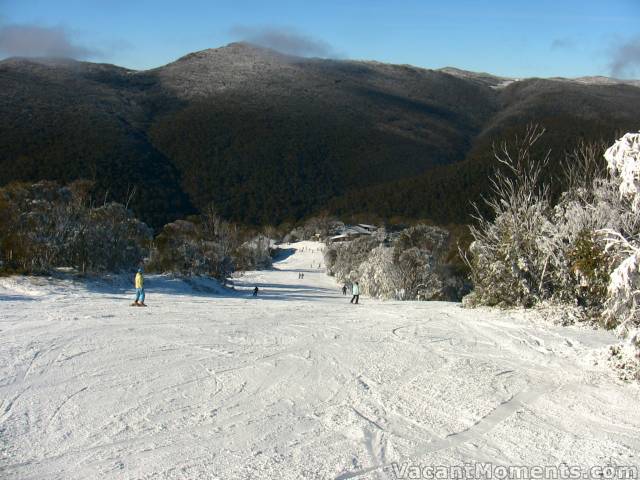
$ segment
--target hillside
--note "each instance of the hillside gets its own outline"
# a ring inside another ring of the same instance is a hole
[[[548,130],[536,148],[540,155],[551,149],[547,179],[560,190],[562,180],[561,163],[581,139],[609,144],[623,133],[640,129],[640,119],[633,109],[640,107],[640,88],[625,84],[606,85],[539,79],[530,79],[512,83],[500,90],[498,111],[475,138],[463,161],[434,168],[420,175],[349,192],[330,201],[330,209],[341,215],[358,214],[372,212],[384,218],[399,216],[428,219],[440,223],[463,223],[469,220],[470,204],[477,201],[490,190],[489,178],[496,165],[493,146],[512,139],[533,122],[541,124]]]
[[[520,81],[454,69],[431,70],[372,62],[291,57],[241,42],[224,47],[192,53],[158,69],[136,72],[109,65],[70,61],[11,59],[0,62],[0,185],[17,180],[90,178],[96,181],[95,202],[108,198],[124,201],[135,185],[136,189],[131,205],[142,218],[156,227],[213,202],[226,218],[259,225],[294,220],[328,207],[339,213],[369,213],[428,218],[441,222],[467,220],[468,203],[486,189],[486,175],[493,165],[490,144],[512,135],[529,122],[540,122],[550,129],[545,144],[553,148],[555,165],[567,147],[580,138],[611,140],[619,130],[638,130],[640,87],[605,79],[532,79]]]
[[[38,62],[11,58],[0,63],[0,185],[16,180],[54,179],[64,182],[79,178],[85,178],[96,181],[96,201],[101,202],[105,198],[125,203],[128,190],[138,187],[134,205],[139,215],[152,224],[160,225],[190,211],[189,201],[179,182],[179,174],[172,162],[149,141],[147,132],[154,110],[153,96],[146,92],[153,83],[130,71],[109,65],[100,65],[70,61]]]

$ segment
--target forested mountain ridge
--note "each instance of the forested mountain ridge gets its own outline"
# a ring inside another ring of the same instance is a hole
[[[545,146],[554,149],[553,165],[578,138],[611,140],[620,131],[640,129],[640,87],[601,79],[531,79],[519,81],[454,69],[431,70],[372,62],[299,58],[241,43],[189,54],[164,67],[140,72],[109,65],[69,61],[11,59],[0,61],[0,184],[21,180],[90,178],[96,181],[96,197],[125,201],[135,188],[131,203],[137,214],[155,227],[213,203],[224,217],[252,224],[276,224],[286,220],[295,220],[327,207],[339,213],[376,213],[380,215],[428,218],[442,223],[466,221],[469,202],[487,190],[486,174],[494,166],[490,145],[515,133],[532,121],[548,127]]]

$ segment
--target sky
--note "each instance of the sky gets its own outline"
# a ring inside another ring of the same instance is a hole
[[[359,60],[369,60],[431,68],[450,66],[517,78],[532,77],[607,75],[622,78],[640,78],[640,0],[321,0],[262,0],[0,0],[0,58],[15,56],[50,56],[109,63],[135,69],[147,69],[163,65],[193,51],[219,47],[235,41],[247,41],[296,55]]]

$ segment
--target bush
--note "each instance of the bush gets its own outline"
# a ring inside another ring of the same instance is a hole
[[[238,269],[243,270],[265,269],[272,266],[272,247],[273,241],[265,235],[259,234],[248,241],[242,244],[236,253],[236,261]]]
[[[463,276],[451,261],[451,252],[455,250],[451,235],[448,231],[438,227],[423,225],[419,225],[402,230],[397,234],[387,234],[383,229],[371,236],[361,237],[348,242],[332,244],[325,251],[325,263],[330,274],[335,275],[339,282],[350,283],[358,280],[363,293],[378,298],[408,300],[418,299],[425,300],[459,300],[464,290]]]
[[[344,224],[335,218],[327,215],[319,215],[308,219],[301,225],[292,229],[289,233],[285,235],[283,240],[287,243],[306,240],[325,240],[336,233]]]
[[[7,273],[45,273],[57,267],[70,267],[82,272],[120,271],[140,263],[147,254],[152,232],[146,225],[138,220],[121,204],[107,203],[97,208],[91,207],[89,201],[90,182],[79,181],[67,186],[61,186],[53,182],[41,182],[34,184],[12,184],[0,190],[0,269]]]
[[[599,317],[606,328],[614,329],[627,343],[612,350],[611,359],[627,378],[639,378],[640,366],[640,134],[627,134],[605,152],[609,175],[599,167],[595,149],[582,145],[582,151],[568,157],[574,162],[566,165],[569,190],[561,194],[555,208],[550,208],[546,186],[537,184],[545,162],[529,157],[528,150],[541,133],[531,128],[529,138],[521,144],[516,158],[507,154],[501,160],[515,176],[498,173],[494,179],[494,199],[488,202],[496,216],[492,219],[478,216],[478,225],[471,229],[475,240],[469,250],[469,264],[475,289],[464,301],[468,304],[529,306],[543,299],[576,304],[584,308],[584,314]]]
[[[624,231],[637,229],[638,218],[629,214],[628,208],[618,194],[616,179],[606,177],[606,170],[601,168],[598,147],[582,143],[576,151],[569,153],[564,169],[569,190],[560,195],[555,206],[552,206],[547,186],[541,182],[546,164],[546,157],[531,157],[529,151],[544,131],[531,126],[527,137],[516,142],[516,154],[512,154],[505,146],[499,156],[507,171],[495,173],[494,181],[494,197],[488,203],[495,216],[489,218],[478,215],[478,224],[470,229],[475,241],[470,245],[468,259],[475,290],[464,300],[467,305],[531,306],[543,300],[585,307],[587,316],[598,316],[602,312],[612,259],[605,251],[605,244],[597,231],[606,227]]]
[[[211,206],[203,214],[166,224],[155,240],[149,267],[153,271],[186,275],[207,275],[224,281],[230,273],[234,271],[237,266],[236,252],[240,243],[240,235],[237,227],[221,219]]]
[[[359,281],[362,292],[374,298],[397,299],[404,297],[401,287],[401,274],[400,270],[394,262],[393,257],[393,249],[382,244],[380,244],[370,251],[365,260],[360,265],[355,276]]]
[[[542,129],[532,125],[523,138],[516,138],[514,145],[504,144],[496,157],[504,169],[495,172],[492,182],[494,196],[486,202],[493,214],[493,219],[482,216],[477,208],[477,225],[470,228],[474,240],[470,246],[468,262],[474,287],[473,293],[465,299],[468,305],[530,306],[551,294],[547,283],[549,275],[548,267],[553,254],[553,244],[548,240],[554,237],[555,226],[550,220],[551,215],[548,188],[540,182],[549,156],[535,158],[530,155],[531,149],[544,133]]]
[[[572,294],[577,300],[577,306],[600,309],[606,300],[611,259],[592,231],[583,230],[569,250],[567,258],[570,266],[570,282],[574,288]]]
[[[359,267],[368,257],[370,252],[380,244],[379,239],[369,236],[365,236],[346,242],[333,244],[325,249],[325,263],[329,274],[336,277],[337,281],[341,283],[349,283],[355,281],[359,278],[358,271]]]

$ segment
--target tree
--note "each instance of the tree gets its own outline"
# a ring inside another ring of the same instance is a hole
[[[483,215],[476,205],[476,224],[470,227],[474,240],[470,247],[467,259],[475,291],[466,299],[468,304],[507,305],[529,306],[549,296],[550,292],[546,285],[549,274],[548,268],[554,252],[551,244],[545,240],[553,237],[554,224],[550,221],[551,212],[548,186],[542,182],[543,172],[548,163],[549,152],[541,156],[531,156],[532,149],[545,132],[540,126],[530,125],[522,137],[517,137],[512,145],[505,143],[495,150],[495,156],[502,168],[495,171],[491,180],[493,196],[485,201],[493,216]]]

